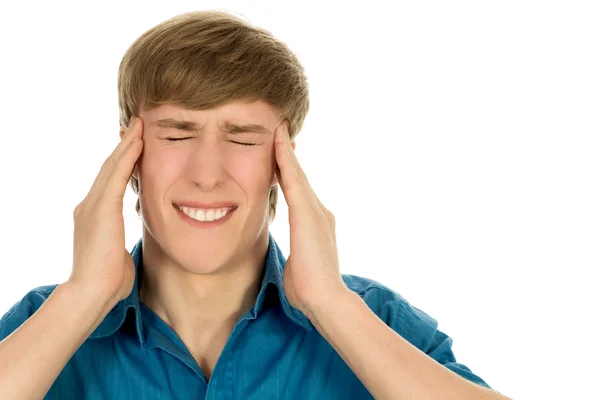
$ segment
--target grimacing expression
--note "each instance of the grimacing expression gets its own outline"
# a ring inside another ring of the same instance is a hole
[[[268,201],[270,188],[277,183],[274,142],[275,132],[282,119],[273,107],[262,101],[247,103],[239,101],[209,110],[190,110],[167,104],[151,110],[141,111],[139,115],[143,121],[143,149],[133,173],[139,180],[139,197],[145,228],[169,257],[195,273],[208,273],[221,265],[233,265],[240,262],[242,256],[248,253],[268,228]],[[237,208],[226,222],[213,228],[205,229],[192,226],[183,219],[174,204],[183,201],[195,201],[205,203],[224,201],[236,203]]]

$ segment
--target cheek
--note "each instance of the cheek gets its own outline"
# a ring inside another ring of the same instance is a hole
[[[247,149],[241,148],[224,149],[221,155],[221,160],[224,174],[223,179],[233,179],[246,190],[257,193],[268,190],[275,171],[276,162],[274,150],[268,144],[264,144],[259,148],[251,148]],[[192,180],[194,175],[192,171],[185,171],[194,163],[199,166],[203,165],[201,161],[190,159],[194,156],[190,148],[179,146],[172,146],[162,147],[150,141],[144,148],[139,167],[140,180],[145,182],[146,190],[150,190],[154,187],[170,185],[176,180],[186,176]]]
[[[160,182],[167,181],[171,178],[175,177],[185,166],[186,158],[181,149],[171,148],[161,148],[150,143],[144,147],[143,157],[141,161],[140,177],[144,182],[147,188],[154,186],[160,185]]]
[[[269,188],[272,177],[274,173],[273,162],[271,152],[264,149],[257,149],[254,151],[236,154],[236,157],[232,157],[226,160],[224,166],[231,176],[234,179],[249,192],[259,193]]]

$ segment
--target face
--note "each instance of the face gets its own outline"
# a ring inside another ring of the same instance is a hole
[[[268,241],[268,201],[270,188],[277,183],[274,143],[274,132],[282,120],[273,107],[261,101],[249,103],[235,102],[210,110],[193,111],[170,105],[164,105],[140,113],[144,126],[143,140],[144,146],[133,173],[139,179],[139,194],[145,232],[145,246],[157,247],[151,252],[198,274],[214,273],[220,268],[229,268],[252,258],[250,254]],[[178,204],[191,201],[203,203],[230,202],[238,207],[221,223],[211,227],[199,226],[191,221],[177,208]],[[231,125],[262,125],[267,132],[254,132],[249,129],[237,129]],[[176,123],[187,120],[187,126]]]

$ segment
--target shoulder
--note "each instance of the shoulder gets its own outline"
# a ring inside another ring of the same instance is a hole
[[[372,279],[351,275],[342,275],[348,288],[359,295],[376,315],[391,328],[413,345],[432,358],[464,378],[484,387],[491,388],[485,381],[464,364],[458,363],[452,349],[453,339],[438,329],[438,321],[427,313],[412,305],[398,293],[390,288]]]
[[[58,284],[37,287],[27,292],[24,297],[15,303],[0,319],[0,341],[8,336],[22,324],[32,315],[36,312],[52,293],[58,285]]]
[[[420,309],[414,306],[401,295],[397,292],[389,287],[377,281],[360,276],[343,274],[342,276],[348,288],[359,295],[369,307],[380,319],[415,346],[425,352],[430,345],[432,338],[436,333],[438,326],[438,321],[434,318]]]

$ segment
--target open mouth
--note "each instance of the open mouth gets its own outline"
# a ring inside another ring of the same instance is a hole
[[[228,221],[236,210],[237,206],[222,208],[223,209],[211,210],[205,212],[201,210],[194,210],[180,207],[174,204],[174,207],[183,220],[194,226],[199,227],[206,228],[219,226]]]

